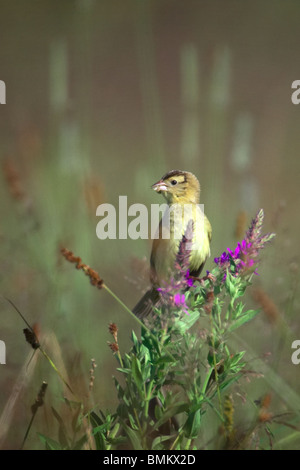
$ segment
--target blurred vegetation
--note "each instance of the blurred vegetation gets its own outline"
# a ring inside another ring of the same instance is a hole
[[[297,367],[291,363],[291,342],[299,337],[299,219],[297,215],[298,194],[300,109],[291,103],[291,82],[297,79],[300,36],[298,21],[300,5],[293,1],[241,1],[117,0],[77,0],[66,2],[47,0],[0,0],[0,79],[6,82],[8,104],[0,106],[1,159],[0,186],[0,293],[15,303],[31,325],[36,324],[41,341],[87,404],[101,404],[102,409],[113,407],[117,401],[111,386],[115,362],[107,345],[109,321],[117,323],[122,350],[129,348],[131,331],[136,325],[106,293],[94,289],[62,260],[59,250],[63,245],[74,251],[99,273],[129,307],[133,306],[147,285],[146,267],[149,259],[150,242],[142,240],[98,240],[96,236],[96,207],[104,201],[117,205],[119,195],[128,195],[128,203],[139,202],[147,204],[162,202],[149,188],[164,172],[176,168],[192,171],[200,179],[202,202],[213,227],[212,257],[206,267],[210,270],[214,258],[242,237],[252,215],[262,206],[265,213],[265,230],[277,232],[276,242],[266,252],[260,272],[248,297],[249,308],[262,308],[262,313],[249,325],[243,326],[236,341],[253,357],[253,368],[266,376],[253,379],[247,386],[247,393],[255,400],[270,393],[272,412],[289,411],[289,398],[299,393]],[[39,411],[27,440],[27,448],[38,448],[37,430],[51,436],[57,432],[57,421],[51,410],[51,406],[63,413],[62,397],[69,394],[47,363],[36,353],[30,363],[31,352],[23,337],[24,324],[10,304],[2,298],[0,314],[0,339],[6,342],[8,364],[0,366],[0,448],[19,448],[31,417],[30,410],[43,380],[49,383],[44,405]],[[298,432],[284,428],[281,437],[284,448],[299,448]],[[90,364],[93,357],[97,364],[92,398],[89,393]],[[236,393],[243,397],[244,390],[237,387]]]

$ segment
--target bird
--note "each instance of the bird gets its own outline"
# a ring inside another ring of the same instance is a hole
[[[159,307],[161,304],[161,295],[158,289],[162,286],[167,284],[174,273],[175,263],[182,238],[185,234],[188,226],[192,220],[192,248],[189,254],[189,276],[194,277],[199,277],[205,263],[210,254],[210,246],[212,235],[212,227],[206,215],[202,213],[202,228],[200,231],[196,223],[196,216],[199,212],[200,196],[200,184],[196,176],[191,172],[179,170],[172,170],[167,173],[157,182],[150,187],[159,194],[162,194],[167,203],[167,208],[160,221],[156,236],[153,240],[150,262],[150,277],[151,287],[143,296],[133,309],[133,313],[140,319],[144,318],[153,312],[153,307]],[[169,216],[169,225],[165,223]],[[185,208],[189,209],[186,217]],[[165,235],[169,229],[169,236]]]

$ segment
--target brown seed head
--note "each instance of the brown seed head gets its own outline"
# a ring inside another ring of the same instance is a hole
[[[110,348],[114,354],[118,352],[119,351],[119,347],[117,343],[112,343],[108,342],[108,344]]]
[[[81,258],[74,255],[73,252],[65,248],[62,248],[61,251],[62,254],[65,258],[68,261],[75,264],[76,269],[80,269],[89,277],[91,284],[95,286],[99,289],[103,288],[104,282],[100,277],[98,273],[87,265],[83,263],[82,262]]]
[[[117,337],[118,329],[116,324],[114,323],[110,323],[109,326],[109,330],[110,334],[114,337],[115,342],[117,343]]]

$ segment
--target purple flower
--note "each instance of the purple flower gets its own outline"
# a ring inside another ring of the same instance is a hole
[[[188,307],[186,304],[185,294],[183,293],[185,290],[193,285],[192,279],[188,277],[188,271],[183,279],[177,280],[176,281],[173,277],[166,285],[162,287],[157,288],[161,295],[163,301],[168,305],[173,305],[180,308],[188,315]]]
[[[255,259],[251,258],[252,253],[251,251],[252,243],[249,243],[246,239],[238,243],[234,251],[227,247],[227,252],[222,253],[221,257],[213,259],[215,262],[221,269],[226,270],[233,264],[231,262],[232,260],[235,268],[233,275],[236,275],[242,271],[245,271],[251,268],[254,264],[254,260]],[[226,280],[226,272],[223,279]]]
[[[193,223],[189,221],[184,235],[180,243],[174,266],[174,272],[172,277],[165,285],[156,289],[160,292],[162,300],[168,305],[172,305],[181,308],[188,315],[188,308],[187,306],[184,292],[194,286],[193,278],[190,275],[189,267],[190,251],[187,244],[193,238]]]
[[[193,287],[194,285],[193,279],[190,276],[190,272],[188,269],[185,275],[185,279],[188,287]]]
[[[175,306],[182,308],[183,311],[188,315],[189,315],[188,311],[188,307],[187,307],[185,298],[185,294],[176,293],[173,297],[173,301]]]
[[[224,271],[224,281],[226,278],[226,269],[231,268],[232,275],[244,274],[252,270],[257,275],[256,269],[253,270],[254,265],[258,263],[258,256],[259,252],[265,245],[268,242],[276,235],[274,234],[268,234],[261,237],[261,233],[264,216],[263,210],[261,209],[251,223],[250,227],[246,233],[245,239],[238,243],[234,251],[229,248],[218,258],[213,259],[215,262],[222,271]],[[235,270],[232,272],[232,268]]]
[[[214,262],[219,265],[221,266],[228,262],[229,264],[230,260],[229,254],[228,254],[225,252],[223,252],[221,256],[222,257],[216,258],[214,258]]]

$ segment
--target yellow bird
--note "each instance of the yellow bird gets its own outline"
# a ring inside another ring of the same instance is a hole
[[[189,260],[189,272],[190,276],[197,277],[200,275],[206,260],[210,255],[210,245],[212,233],[211,224],[205,215],[201,211],[202,217],[196,218],[199,214],[200,192],[200,185],[198,180],[194,174],[186,171],[176,170],[172,170],[166,174],[156,183],[151,188],[164,196],[168,204],[168,208],[160,221],[158,232],[158,237],[153,239],[153,243],[150,261],[150,279],[152,286],[132,310],[140,319],[152,312],[153,306],[160,306],[160,294],[158,288],[168,283],[172,275],[181,240],[187,229],[188,223],[192,220],[193,235]],[[200,218],[203,222],[198,225],[196,223]]]

